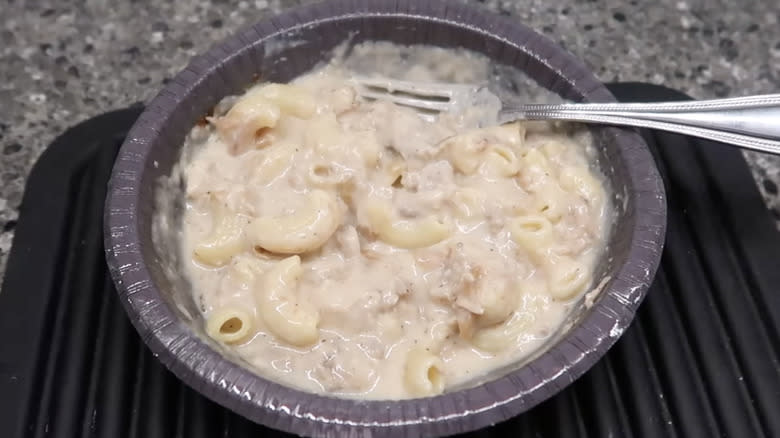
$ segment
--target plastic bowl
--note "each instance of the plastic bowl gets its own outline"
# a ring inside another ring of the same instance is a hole
[[[384,40],[402,44],[426,44],[447,47],[463,47],[485,54],[495,61],[521,69],[541,85],[570,101],[614,101],[613,96],[582,64],[551,41],[520,24],[452,2],[401,0],[339,0],[295,9],[246,29],[196,58],[151,101],[126,138],[113,169],[105,211],[105,244],[108,263],[124,308],[146,344],[177,377],[212,400],[260,424],[301,435],[360,436],[439,436],[474,430],[512,417],[547,399],[579,377],[611,347],[631,321],[655,274],[664,241],[666,211],[663,185],[646,144],[634,130],[604,127],[591,129],[599,145],[599,165],[612,185],[618,210],[606,255],[597,268],[596,278],[609,278],[590,306],[582,299],[547,349],[525,362],[489,375],[482,384],[429,398],[395,401],[360,401],[306,393],[266,380],[247,370],[203,334],[203,321],[191,297],[186,280],[176,277],[175,236],[156,236],[152,231],[156,186],[178,160],[185,135],[222,97],[238,93],[255,80],[287,81],[313,67],[328,51],[345,40]]]

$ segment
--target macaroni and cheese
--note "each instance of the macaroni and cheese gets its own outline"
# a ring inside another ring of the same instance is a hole
[[[587,150],[593,146],[586,132],[571,133],[569,127],[537,122],[476,127],[463,115],[443,114],[430,123],[410,109],[382,101],[365,101],[358,96],[343,65],[336,62],[305,75],[288,84],[259,83],[210,119],[207,127],[196,127],[191,136],[202,139],[182,163],[186,184],[182,253],[195,296],[205,317],[208,336],[232,349],[264,377],[305,390],[351,397],[391,399],[430,396],[528,356],[559,328],[571,304],[591,288],[593,271],[605,239],[608,202],[602,177],[590,166]]]

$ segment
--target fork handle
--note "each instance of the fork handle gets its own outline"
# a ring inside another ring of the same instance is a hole
[[[501,116],[502,120],[564,120],[641,127],[680,133],[732,144],[748,149],[771,153],[780,154],[780,94],[772,94],[736,98],[711,100],[656,103],[612,103],[536,104],[519,105],[503,108]]]

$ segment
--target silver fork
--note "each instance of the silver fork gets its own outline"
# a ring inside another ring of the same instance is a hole
[[[658,129],[727,143],[747,149],[776,154],[780,154],[780,94],[772,94],[713,100],[654,103],[575,103],[553,104],[510,104],[501,100],[484,87],[470,85],[412,82],[381,78],[355,77],[354,81],[361,96],[368,99],[383,99],[418,110],[422,116],[430,120],[442,112],[453,112],[480,105],[494,105],[499,109],[499,121],[503,123],[516,120],[561,120]]]

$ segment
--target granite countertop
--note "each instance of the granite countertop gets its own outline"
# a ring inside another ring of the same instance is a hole
[[[0,19],[0,207],[0,276],[4,271],[27,173],[44,148],[67,127],[103,112],[150,99],[168,79],[185,66],[189,58],[239,28],[285,8],[311,1],[307,0],[254,0],[180,0],[175,2],[76,0],[36,1],[2,0]],[[471,2],[516,19],[551,37],[586,62],[603,81],[642,81],[668,85],[698,98],[708,98],[780,91],[780,11],[775,0],[658,0],[651,2],[616,0],[538,0],[512,1],[488,0]],[[752,153],[747,155],[761,191],[775,216],[780,220],[780,201],[777,195],[780,182],[780,158]]]

